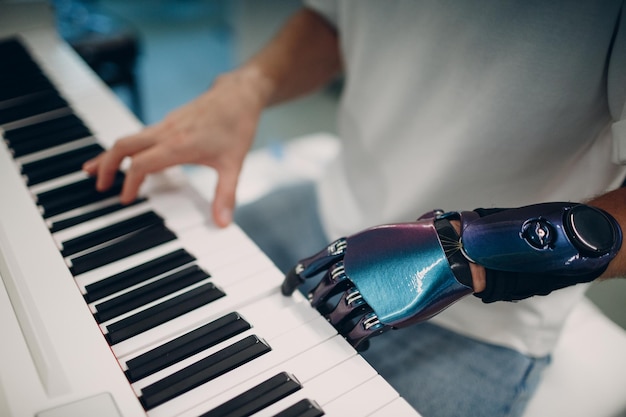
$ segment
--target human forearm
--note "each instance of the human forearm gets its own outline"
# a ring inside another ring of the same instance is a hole
[[[239,68],[218,77],[213,86],[194,100],[171,112],[161,121],[144,129],[136,134],[121,139],[108,151],[85,163],[83,168],[89,175],[97,175],[97,189],[108,190],[123,159],[130,157],[133,161],[127,170],[120,201],[127,203],[135,199],[146,175],[176,164],[191,163],[211,166],[219,175],[211,211],[217,225],[224,226],[230,223],[235,202],[237,182],[243,161],[252,143],[261,113],[265,107],[309,92],[329,81],[340,68],[336,35],[331,27],[317,14],[304,9],[293,17],[264,49]]]
[[[588,201],[587,204],[601,209],[612,215],[619,224],[623,232],[626,231],[626,188],[619,188]],[[607,268],[599,279],[622,277],[626,276],[626,251],[622,242],[622,247],[613,260],[609,264]]]
[[[318,14],[308,9],[302,9],[293,16],[267,45],[238,69],[222,77],[236,77],[241,80],[250,81],[265,106],[271,106],[310,93],[326,84],[336,76],[341,67],[337,35],[333,27]]]

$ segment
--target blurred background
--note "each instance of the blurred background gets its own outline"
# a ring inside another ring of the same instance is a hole
[[[58,30],[66,38],[146,125],[160,120],[170,111],[191,100],[209,87],[217,75],[234,67],[248,58],[274,35],[280,26],[300,5],[300,0],[85,0],[81,1],[55,0]],[[316,94],[279,107],[269,109],[263,116],[254,146],[254,150],[271,149],[271,155],[279,157],[291,139],[317,132],[336,132],[335,115],[340,82]],[[594,284],[587,295],[614,321],[626,329],[626,279]],[[198,181],[206,181],[207,171],[188,168],[190,175]],[[292,167],[291,171],[280,171],[278,175],[299,175]],[[328,156],[328,152],[321,152],[320,161]],[[311,153],[310,147],[305,151]]]
[[[146,125],[159,121],[171,110],[191,100],[210,86],[217,75],[234,67],[248,58],[274,35],[281,25],[301,4],[300,0],[178,0],[56,0],[52,2],[57,10],[57,25],[61,34],[77,48],[83,57],[93,55],[95,49],[107,49],[112,42],[120,50],[126,48],[120,55],[137,54],[134,67],[136,84],[134,92],[125,82],[110,83],[114,89]],[[283,106],[270,109],[264,114],[255,144],[256,148],[316,131],[334,132],[337,91],[331,87],[319,93]],[[98,72],[106,81],[107,73],[116,70],[109,65],[103,65]]]

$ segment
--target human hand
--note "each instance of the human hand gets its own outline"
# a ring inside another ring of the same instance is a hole
[[[122,138],[110,149],[84,164],[83,168],[89,175],[97,175],[96,187],[100,192],[109,188],[124,158],[131,157],[131,163],[128,169],[120,197],[121,203],[130,203],[136,198],[140,187],[147,175],[178,164],[200,164],[212,167],[217,171],[218,179],[212,206],[213,219],[220,226],[226,226],[231,222],[238,179],[245,156],[251,146],[265,100],[263,81],[252,71],[241,70],[219,77],[212,88],[191,102],[170,113],[160,122],[148,127],[136,134]]]
[[[282,289],[285,296],[290,294],[305,280],[325,271],[320,283],[308,294],[311,305],[320,311],[356,349],[365,349],[368,345],[368,339],[392,328],[403,327],[429,319],[462,297],[484,288],[484,269],[467,261],[460,251],[459,232],[460,222],[434,216],[429,214],[416,222],[378,226],[336,241],[317,254],[302,260],[287,274]]]

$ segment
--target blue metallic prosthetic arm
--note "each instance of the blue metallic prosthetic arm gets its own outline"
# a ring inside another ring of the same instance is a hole
[[[286,276],[282,289],[284,294],[289,295],[305,280],[324,274],[319,283],[309,294],[310,301],[356,348],[366,348],[369,338],[392,328],[398,328],[429,319],[459,299],[473,292],[469,262],[475,262],[487,269],[487,289],[477,295],[487,302],[502,300],[515,300],[538,294],[546,294],[555,289],[594,279],[602,273],[620,248],[622,236],[618,223],[605,212],[583,204],[549,203],[513,209],[479,210],[468,212],[430,212],[415,222],[378,226],[336,241],[319,253],[300,261]],[[450,225],[452,220],[460,221],[460,234]]]

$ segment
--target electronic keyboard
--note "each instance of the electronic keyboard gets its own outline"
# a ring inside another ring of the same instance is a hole
[[[0,33],[0,178],[2,189],[0,211],[0,320],[3,337],[0,346],[0,415],[5,416],[290,416],[419,416],[302,296],[283,297],[278,290],[284,276],[235,224],[220,230],[207,217],[209,203],[198,195],[178,167],[149,177],[137,201],[123,206],[117,197],[125,174],[120,170],[113,187],[105,193],[96,192],[93,180],[81,171],[82,163],[101,152],[120,137],[138,131],[142,126],[58,35],[47,26]]]

